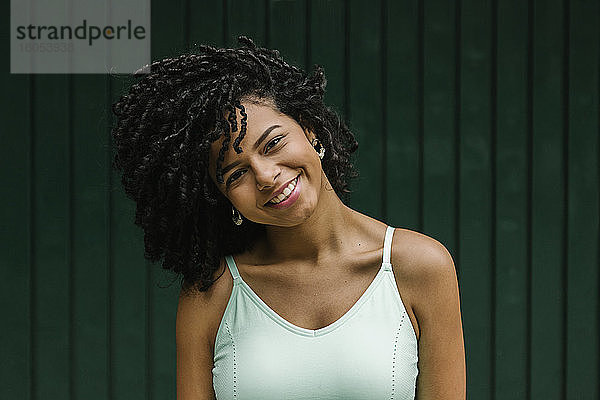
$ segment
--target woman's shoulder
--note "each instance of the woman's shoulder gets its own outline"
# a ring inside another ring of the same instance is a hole
[[[444,245],[440,242],[432,237],[419,232],[403,228],[396,228],[394,234],[392,243],[391,260],[393,266],[397,267],[397,271],[404,279],[420,281],[430,279],[435,275],[444,274],[450,270],[454,271],[454,265],[452,256]]]
[[[392,242],[391,261],[397,281],[410,295],[413,302],[423,301],[431,294],[430,290],[456,282],[456,272],[453,259],[447,248],[440,242],[432,237],[419,232],[403,228],[396,228]]]
[[[396,228],[394,233],[392,245],[392,265],[395,261],[399,264],[406,266],[406,273],[415,275],[434,273],[438,268],[446,269],[452,264],[453,268],[453,260],[451,255],[447,248],[439,241],[432,237],[416,231],[404,228]]]
[[[178,314],[178,325],[187,332],[195,332],[196,335],[202,335],[205,342],[209,344],[211,349],[213,349],[219,324],[225,311],[229,298],[233,288],[233,280],[225,261],[225,257],[222,257],[218,268],[213,272],[213,279],[217,280],[205,291],[200,291],[193,289],[182,289],[179,297]]]

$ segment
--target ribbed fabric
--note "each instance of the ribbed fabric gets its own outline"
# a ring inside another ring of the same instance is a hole
[[[218,330],[214,350],[213,385],[217,400],[240,399],[244,400],[321,399],[414,399],[417,374],[418,350],[416,336],[398,291],[390,263],[391,245],[394,228],[388,226],[384,241],[383,261],[379,272],[364,293],[348,312],[332,324],[316,330],[306,329],[290,323],[275,312],[242,280],[231,255],[225,257],[234,280],[233,289]]]

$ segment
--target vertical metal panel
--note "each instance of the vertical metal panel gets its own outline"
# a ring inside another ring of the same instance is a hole
[[[207,44],[221,46],[224,44],[225,13],[224,1],[204,1],[200,2],[187,0],[188,5],[190,8],[187,20],[189,38],[188,38],[190,46],[201,44]]]
[[[309,51],[307,63],[311,72],[313,64],[317,64],[323,67],[327,81],[324,99],[325,103],[336,111],[343,120],[345,113],[345,64],[345,8],[342,0],[310,0],[309,5],[309,32],[308,45]]]
[[[460,34],[456,41],[460,47],[458,64],[460,68],[458,105],[458,161],[459,185],[455,190],[459,190],[459,212],[457,218],[459,226],[458,248],[456,261],[458,265],[463,310],[464,334],[467,342],[469,363],[478,367],[470,370],[471,385],[468,398],[479,399],[491,399],[493,391],[493,312],[492,305],[494,292],[492,268],[493,211],[492,142],[492,73],[491,63],[492,47],[492,1],[472,0],[462,0],[460,6]]]
[[[382,118],[382,92],[383,78],[381,72],[382,41],[381,22],[381,1],[368,2],[351,0],[347,3],[348,45],[349,52],[347,61],[349,70],[348,83],[349,96],[348,101],[349,107],[346,111],[350,127],[359,143],[359,147],[355,155],[357,169],[360,175],[354,183],[350,204],[357,210],[371,216],[376,216],[383,214],[382,203],[382,183],[383,167],[382,148],[384,137]]]
[[[72,77],[71,97],[72,117],[72,163],[70,167],[70,174],[72,181],[72,209],[73,243],[72,300],[73,320],[71,346],[73,353],[73,394],[75,398],[98,399],[107,398],[109,394],[110,320],[110,273],[108,249],[107,196],[108,190],[107,174],[110,167],[106,155],[108,148],[106,129],[107,122],[106,97],[106,77],[101,75],[78,75]]]
[[[266,0],[227,0],[227,6],[226,13],[228,32],[226,32],[227,38],[226,45],[233,47],[238,47],[237,37],[241,35],[246,35],[253,39],[256,44],[260,46],[265,46],[267,40],[267,30],[268,22],[265,20],[268,15],[266,8]]]
[[[34,293],[32,321],[33,325],[33,376],[34,398],[69,398],[71,391],[71,291],[70,216],[70,167],[69,137],[70,133],[69,118],[69,78],[65,75],[37,75],[34,80],[33,117],[33,217],[34,221],[33,238],[33,277]]]
[[[495,130],[495,198],[496,218],[494,222],[495,230],[495,282],[494,337],[495,399],[527,399],[528,349],[527,322],[529,317],[527,300],[528,278],[528,148],[528,3],[520,0],[506,1],[497,1],[497,36],[496,40],[495,113],[496,117]]]
[[[456,120],[458,84],[457,80],[458,64],[456,57],[457,49],[457,3],[454,1],[424,2],[423,63],[424,140],[423,153],[424,174],[423,179],[423,231],[434,237],[446,246],[452,255],[456,257],[457,241],[456,233],[457,221],[457,195],[458,191],[457,180],[457,143]]]
[[[306,49],[307,23],[306,18],[307,0],[272,0],[268,2],[268,32],[273,33],[268,39],[268,46],[278,49],[287,62],[300,68],[304,69],[306,62]]]
[[[533,80],[533,137],[531,182],[532,198],[532,244],[531,309],[532,336],[531,398],[562,399],[564,391],[564,320],[563,309],[565,300],[564,263],[566,205],[564,200],[565,182],[564,135],[564,72],[563,68],[564,40],[563,1],[534,1],[533,17],[534,21]]]
[[[3,319],[0,334],[0,398],[31,400],[32,368],[32,352],[31,343],[34,332],[30,323],[32,305],[31,300],[31,229],[32,225],[31,200],[32,173],[31,168],[31,122],[30,118],[31,104],[30,90],[32,78],[27,75],[9,75],[9,62],[3,64],[0,79],[0,106],[3,122],[0,132],[0,157],[3,166],[0,170],[0,187],[2,187],[2,201],[0,209],[0,247],[2,251],[0,258],[0,268],[3,276],[0,282],[0,303],[3,307]],[[9,3],[4,2],[0,16],[2,26],[10,26]],[[1,54],[10,54],[10,41],[6,38],[0,41]]]
[[[598,205],[598,135],[599,131],[598,118],[599,102],[598,98],[599,46],[599,3],[592,0],[570,1],[569,24],[569,53],[564,55],[569,61],[568,126],[567,158],[568,162],[567,193],[568,214],[567,229],[567,293],[566,372],[566,394],[568,399],[599,398],[599,347],[600,333],[598,324],[600,316],[598,288],[598,226],[599,222]]]
[[[384,117],[386,129],[386,181],[382,183],[386,188],[386,213],[389,225],[420,231],[421,195],[420,175],[421,145],[421,128],[419,119],[420,97],[420,37],[419,5],[417,0],[404,0],[402,1],[387,1],[385,13],[386,23],[386,71],[386,113]]]

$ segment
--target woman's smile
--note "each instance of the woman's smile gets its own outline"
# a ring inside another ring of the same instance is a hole
[[[299,174],[292,183],[285,188],[284,191],[273,199],[266,203],[266,206],[278,209],[282,209],[287,208],[294,204],[300,195],[301,189],[301,180]],[[281,197],[284,197],[284,199],[280,201]],[[294,188],[290,189],[291,185]],[[287,193],[285,192],[291,191],[291,192]]]
[[[243,101],[247,118],[247,129],[241,145],[244,150],[238,154],[230,143],[225,154],[220,155],[224,144],[225,134],[211,145],[210,161],[213,168],[211,176],[219,189],[244,218],[256,223],[274,226],[293,226],[306,220],[316,211],[322,194],[324,176],[319,155],[312,143],[315,136],[311,130],[305,129],[292,118],[281,113],[270,103],[257,103]],[[229,140],[234,143],[242,134],[231,131]],[[223,182],[219,183],[215,175],[221,164]]]

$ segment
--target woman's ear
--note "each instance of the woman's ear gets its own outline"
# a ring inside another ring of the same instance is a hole
[[[316,137],[312,131],[309,126],[306,122],[305,119],[300,116],[299,119],[299,124],[304,132],[306,137],[311,141]]]
[[[306,129],[305,131],[305,135],[310,144],[312,145],[313,141],[316,139],[316,135],[310,130]]]
[[[307,125],[302,122],[301,121],[300,125],[307,139],[311,144],[316,137],[316,136],[310,128],[306,126]]]

